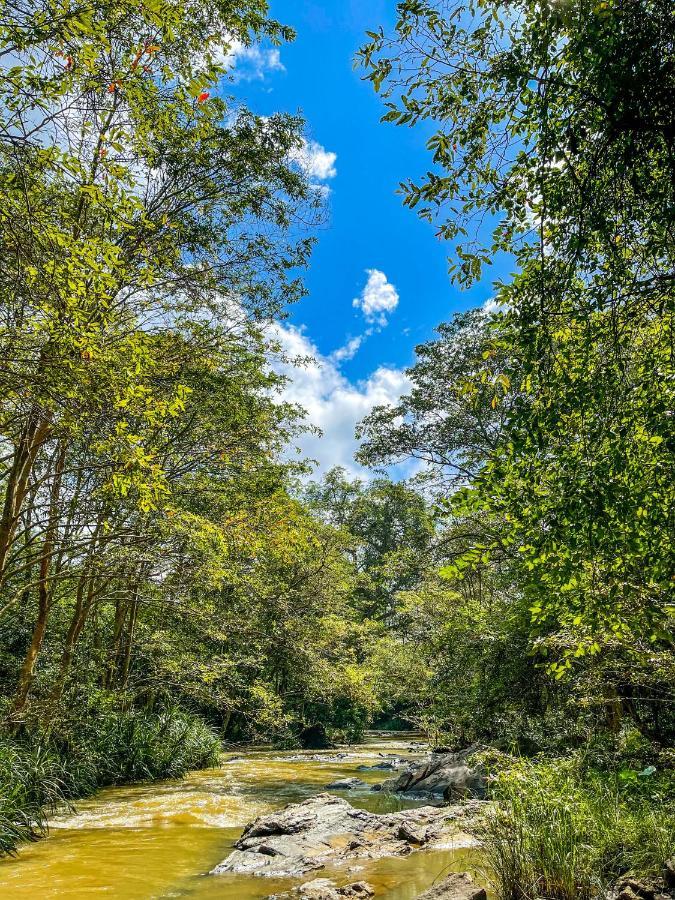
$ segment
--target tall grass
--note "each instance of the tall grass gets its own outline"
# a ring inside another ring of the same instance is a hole
[[[3,740],[0,744],[0,853],[5,854],[13,852],[18,844],[23,841],[36,839],[44,833],[48,815],[69,798],[70,792],[69,777],[65,770],[63,759],[53,751],[39,744],[33,747],[26,747]]]
[[[45,834],[49,817],[59,808],[106,785],[180,777],[190,770],[217,764],[221,744],[214,733],[203,721],[173,707],[153,715],[134,710],[90,710],[82,719],[53,723],[48,735],[38,730],[31,730],[19,739],[0,735],[0,855],[12,854],[21,842],[36,840]]]
[[[601,896],[608,886],[624,874],[657,875],[675,847],[675,809],[673,780],[650,773],[643,780],[628,784],[616,773],[583,772],[577,758],[547,762],[522,762],[496,778],[493,793],[496,803],[477,828],[499,900],[590,900]]]

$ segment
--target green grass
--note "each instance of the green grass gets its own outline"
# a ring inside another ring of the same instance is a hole
[[[0,735],[0,855],[13,854],[21,842],[40,839],[46,832],[48,818],[59,808],[80,797],[87,796],[101,786],[180,777],[189,770],[215,765],[219,757],[220,743],[210,728],[201,720],[174,708],[153,714],[132,710],[93,708],[79,721],[53,722],[48,734],[36,729],[30,730],[19,739]]]
[[[496,802],[477,828],[499,900],[590,900],[601,896],[608,886],[627,873],[649,876],[658,874],[675,846],[675,778],[646,770],[644,775],[630,772],[603,772],[586,770],[580,757],[571,757],[563,760],[521,761],[496,777],[492,793]]]

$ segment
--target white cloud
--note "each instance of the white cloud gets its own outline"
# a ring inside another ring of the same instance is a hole
[[[387,323],[387,314],[393,312],[398,305],[400,299],[397,290],[388,280],[384,273],[376,269],[367,269],[368,280],[360,296],[353,300],[353,306],[360,309],[368,322],[376,323],[383,328]]]
[[[493,297],[485,301],[482,307],[481,306],[482,311],[485,316],[490,316],[496,313],[500,310],[500,306],[496,299]]]
[[[275,324],[272,333],[288,359],[312,357],[313,361],[298,368],[290,362],[278,363],[275,368],[290,379],[283,393],[283,400],[302,406],[307,412],[307,421],[321,430],[322,435],[308,434],[301,436],[297,443],[303,454],[318,461],[319,465],[317,475],[337,465],[344,467],[351,476],[371,478],[373,474],[357,464],[353,458],[358,446],[355,436],[356,425],[376,406],[396,403],[401,395],[410,389],[410,381],[403,370],[380,365],[368,378],[353,384],[338,370],[334,353],[331,358],[323,356],[301,330],[291,325]]]
[[[369,329],[368,331],[351,339],[343,346],[332,352],[328,358],[331,362],[338,363],[353,359],[360,348],[365,339],[373,332]]]
[[[508,312],[511,308],[510,304],[506,303],[503,299],[499,299],[495,297],[491,297],[483,303],[481,309],[484,315],[488,317]]]
[[[286,71],[281,61],[279,48],[263,48],[256,44],[249,46],[244,45],[239,39],[231,38],[228,50],[218,62],[231,72],[236,81],[243,81],[264,80],[267,74],[276,71]]]
[[[303,139],[302,147],[296,149],[290,154],[290,158],[297,163],[308,178],[323,181],[336,177],[337,171],[335,165],[337,158],[337,153],[328,151],[316,141],[308,141]]]

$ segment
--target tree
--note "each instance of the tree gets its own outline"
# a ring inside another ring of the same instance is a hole
[[[439,338],[416,348],[416,363],[406,373],[413,385],[410,393],[401,397],[396,405],[376,407],[358,427],[358,437],[363,441],[357,455],[361,463],[372,466],[385,466],[412,460],[423,463],[417,478],[431,482],[442,492],[469,481],[478,473],[496,447],[509,411],[504,399],[510,384],[503,375],[501,362],[493,352],[491,317],[483,309],[455,315],[452,321],[437,327]]]
[[[654,646],[673,647],[672,527],[672,324],[674,301],[672,221],[675,129],[673,27],[670,4],[659,0],[551,5],[520,0],[505,13],[500,3],[482,2],[468,8],[420,0],[401,2],[394,37],[374,31],[361,57],[376,88],[384,93],[389,109],[384,118],[399,124],[435,123],[435,132],[428,142],[436,168],[420,183],[404,186],[404,201],[438,224],[439,235],[453,242],[455,278],[469,284],[500,250],[515,254],[520,273],[496,292],[503,314],[491,345],[508,391],[509,419],[488,462],[452,503],[458,514],[481,510],[505,523],[505,539],[520,557],[521,580],[532,611],[532,637],[561,678],[577,661],[618,643],[628,649],[646,632]]]
[[[195,470],[233,471],[249,452],[269,457],[278,444],[269,431],[286,418],[287,408],[272,416],[260,396],[278,383],[266,373],[266,354],[256,323],[270,319],[302,290],[289,271],[305,261],[311,242],[298,216],[317,206],[303,175],[290,158],[300,143],[301,121],[291,116],[256,117],[222,95],[223,63],[233,41],[291,38],[291,32],[267,17],[267,4],[255,1],[204,9],[189,3],[164,8],[151,3],[99,4],[65,11],[59,6],[6,5],[0,35],[6,77],[0,89],[0,351],[8,362],[1,375],[0,586],[6,611],[17,605],[33,620],[15,694],[14,713],[23,713],[54,605],[70,596],[75,604],[54,696],[60,694],[80,632],[108,590],[115,594],[114,655],[125,670],[130,642],[121,647],[123,628],[133,631],[140,585],[157,570],[157,523],[174,515],[176,489]],[[214,410],[203,392],[218,389],[225,416]]]
[[[431,513],[423,496],[405,484],[378,478],[367,486],[357,479],[350,482],[341,468],[335,468],[326,474],[322,482],[309,484],[307,495],[312,508],[331,524],[344,530],[352,539],[350,557],[361,576],[355,599],[362,616],[392,624],[396,617],[396,594],[401,590],[413,587],[419,580],[431,556],[434,537],[434,527]]]

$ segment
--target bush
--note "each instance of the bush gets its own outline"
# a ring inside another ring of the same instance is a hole
[[[101,786],[183,776],[188,770],[216,765],[221,745],[213,731],[201,720],[174,707],[157,713],[114,709],[98,701],[87,708],[82,719],[67,718],[52,722],[49,731],[30,727],[19,739],[10,736],[0,737],[0,855],[13,853],[22,841],[38,839],[46,833],[48,817],[60,807],[76,798],[88,795]]]
[[[487,864],[492,873],[499,900],[589,900],[600,896],[606,888],[624,874],[657,875],[675,845],[675,782],[670,775],[659,776],[652,768],[639,773],[585,771],[581,757],[574,756],[563,760],[519,762],[509,770],[496,775],[493,784],[494,807],[484,817],[477,830],[482,840]]]
[[[68,798],[70,785],[63,759],[51,749],[39,744],[33,747],[25,747],[5,739],[0,744],[0,854],[12,853],[21,841],[38,839],[45,832],[47,816]]]
[[[93,720],[81,737],[76,736],[72,744],[72,752],[75,757],[93,757],[97,773],[97,785],[112,784],[181,777],[189,770],[215,765],[219,757],[220,743],[215,734],[203,721],[176,708],[169,708],[154,715],[133,710],[112,712]]]

